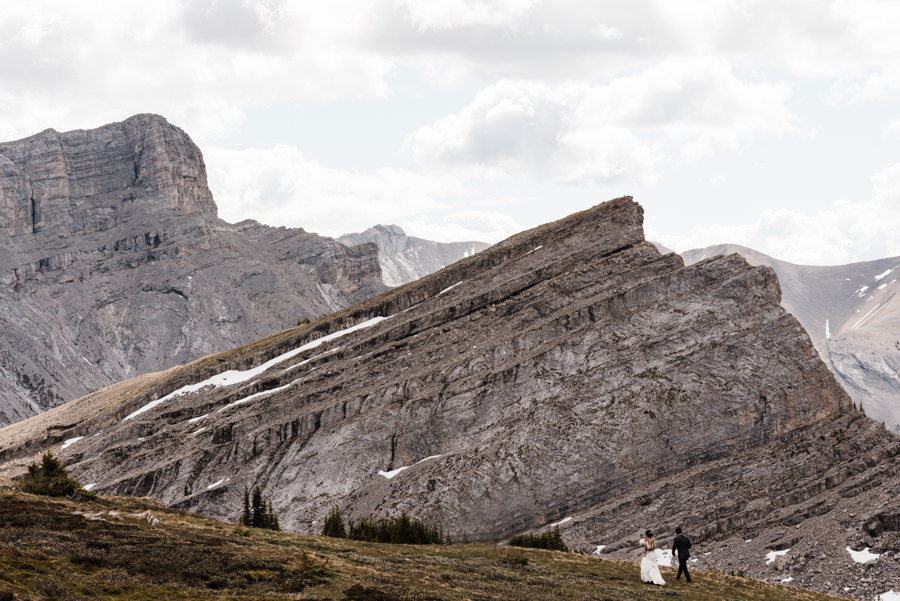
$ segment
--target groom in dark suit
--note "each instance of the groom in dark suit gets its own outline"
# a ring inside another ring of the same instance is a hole
[[[689,538],[683,534],[680,527],[675,527],[676,536],[673,542],[672,552],[673,556],[678,558],[679,564],[676,580],[679,580],[683,571],[687,583],[691,583],[691,579],[687,565],[687,561],[690,556],[689,549],[691,546],[691,542]]]

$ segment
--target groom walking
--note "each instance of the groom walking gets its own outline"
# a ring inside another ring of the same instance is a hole
[[[691,542],[689,538],[683,534],[680,527],[675,527],[676,536],[673,542],[672,552],[673,556],[678,558],[679,564],[676,580],[680,580],[681,575],[683,571],[687,583],[691,583],[691,579],[687,565],[687,561],[690,556],[689,549],[691,546]]]

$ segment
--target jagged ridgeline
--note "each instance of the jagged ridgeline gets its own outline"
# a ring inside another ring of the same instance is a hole
[[[63,457],[71,474],[100,494],[151,495],[174,506],[232,520],[239,512],[245,483],[256,483],[271,500],[283,529],[317,534],[334,506],[351,521],[408,516],[442,527],[454,540],[500,540],[557,523],[568,547],[587,550],[600,543],[623,555],[637,548],[636,535],[651,525],[663,538],[679,523],[700,541],[783,527],[786,510],[820,518],[842,508],[836,501],[808,509],[830,491],[870,478],[877,463],[881,485],[847,502],[867,504],[896,484],[898,446],[889,434],[857,412],[817,355],[801,325],[779,305],[779,286],[771,268],[753,267],[737,255],[707,259],[686,268],[677,254],[662,255],[643,237],[641,207],[627,196],[518,235],[429,276],[316,321],[140,381],[126,383],[1,431],[0,455],[10,469],[47,446]],[[860,453],[879,459],[860,462]]]

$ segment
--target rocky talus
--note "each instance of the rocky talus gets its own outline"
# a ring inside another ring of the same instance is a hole
[[[698,567],[730,569],[775,580],[789,577],[810,588],[867,590],[847,548],[879,550],[871,587],[897,587],[898,454],[898,439],[857,411],[817,353],[801,325],[781,307],[779,283],[770,267],[754,267],[735,254],[684,265],[678,254],[662,254],[643,238],[641,207],[626,196],[513,237],[420,280],[318,320],[228,352],[105,390],[0,431],[0,458],[7,473],[18,473],[45,448],[61,454],[74,476],[97,492],[157,497],[174,506],[235,520],[245,486],[259,485],[272,500],[284,528],[317,533],[328,510],[338,505],[347,517],[408,515],[442,524],[456,539],[500,541],[518,533],[558,524],[567,543],[582,550],[636,559],[638,534],[651,527],[665,540],[680,523],[694,539]],[[763,552],[787,550],[778,572],[771,572]]]
[[[444,243],[408,236],[401,227],[394,225],[377,225],[362,232],[342,235],[337,240],[349,246],[353,246],[369,242],[376,244],[379,249],[379,262],[381,266],[383,282],[390,286],[399,286],[416,280],[432,273],[463,258],[470,256],[490,246],[486,243],[476,241]]]
[[[96,129],[59,133],[51,129],[23,140],[0,143],[0,328],[0,424],[11,423],[126,378],[176,365],[242,344],[293,325],[301,318],[316,318],[383,291],[375,245],[349,247],[298,229],[272,228],[248,221],[234,225],[218,220],[201,153],[186,134],[156,115],[140,115]]]

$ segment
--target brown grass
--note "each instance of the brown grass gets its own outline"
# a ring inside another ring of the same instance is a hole
[[[601,559],[570,553],[476,545],[432,546],[385,545],[251,529],[166,509],[147,499],[101,498],[89,504],[0,491],[0,599],[287,599],[413,601],[500,599],[530,601],[538,599],[628,601],[661,599],[759,601],[825,601],[828,596],[711,572],[696,572],[693,585],[677,584],[671,569],[663,568],[663,575],[671,584],[658,588],[641,583],[636,562]],[[136,517],[150,507],[162,522],[153,528]]]

